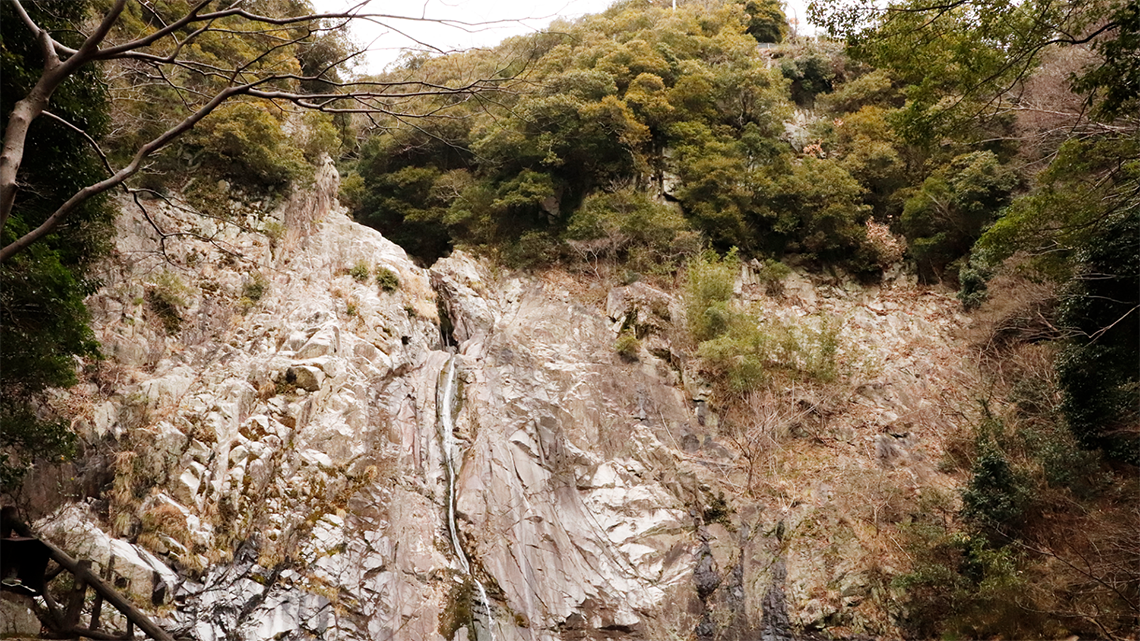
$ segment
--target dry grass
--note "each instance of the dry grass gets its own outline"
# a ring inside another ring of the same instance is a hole
[[[139,544],[154,551],[161,550],[164,546],[162,536],[166,536],[183,546],[188,548],[192,542],[186,516],[177,506],[163,502],[157,502],[141,512],[141,530],[138,540]]]
[[[619,284],[613,276],[613,269],[606,268],[599,273],[582,271],[572,272],[560,266],[552,266],[535,275],[550,290],[566,290],[575,302],[594,309],[604,310],[606,299],[611,288]]]
[[[891,233],[888,225],[868,219],[866,223],[867,240],[876,258],[878,265],[884,270],[901,261],[906,251],[906,244],[904,239]]]
[[[1004,273],[996,276],[989,282],[987,299],[973,315],[973,321],[962,337],[976,352],[980,365],[988,371],[1000,373],[1011,349],[1021,345],[1054,340],[1062,337],[1062,331],[1054,324],[1057,301],[1055,286],[1049,283],[1034,282],[1020,276]]]
[[[135,494],[135,467],[137,455],[134,451],[121,451],[114,455],[113,467],[115,474],[110,497],[111,501],[110,512],[113,516],[113,527],[115,535],[120,537],[130,533],[133,528],[134,519],[133,512],[138,503]]]

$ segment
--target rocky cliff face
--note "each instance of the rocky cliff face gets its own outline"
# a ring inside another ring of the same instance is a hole
[[[642,284],[612,290],[603,309],[582,304],[558,280],[501,273],[460,251],[425,270],[377,233],[355,224],[334,203],[336,172],[328,165],[313,188],[264,217],[238,211],[224,224],[186,215],[166,203],[124,204],[117,253],[91,306],[108,360],[90,372],[90,382],[56,400],[80,414],[74,425],[86,444],[85,467],[41,472],[37,486],[60,480],[63,495],[40,492],[38,504],[62,503],[36,524],[42,533],[98,565],[167,626],[199,639],[413,639],[790,638],[797,629],[885,635],[893,632],[889,579],[905,561],[886,536],[910,498],[954,483],[936,470],[958,365],[949,334],[960,320],[946,296],[920,290],[900,275],[872,288],[792,276],[780,297],[768,296],[745,268],[738,289],[769,317],[793,319],[826,313],[841,324],[847,373],[843,384],[755,400],[755,425],[777,425],[764,441],[723,433],[692,359],[669,335],[682,310],[673,295]],[[621,327],[633,323],[647,336],[636,361],[618,356],[613,343]],[[375,275],[391,271],[400,285],[382,287]],[[157,239],[156,230],[193,230],[194,234]],[[439,390],[454,384],[454,407]]]

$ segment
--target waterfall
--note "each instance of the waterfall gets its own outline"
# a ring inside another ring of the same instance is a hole
[[[459,540],[455,517],[456,487],[457,476],[455,466],[455,460],[459,452],[454,436],[454,418],[456,402],[455,393],[456,357],[452,356],[448,361],[443,384],[438,396],[440,422],[439,427],[442,452],[447,474],[448,493],[447,520],[452,546],[459,560],[461,568],[465,574],[470,574],[469,562]]]
[[[455,515],[457,492],[457,461],[461,461],[462,456],[454,435],[454,420],[456,412],[456,356],[452,356],[448,361],[441,386],[437,394],[437,402],[439,409],[438,429],[440,436],[442,453],[447,474],[447,523],[452,546],[459,561],[462,571],[471,579],[478,591],[480,602],[475,604],[473,618],[482,616],[482,629],[475,625],[478,621],[472,622],[475,627],[475,637],[477,641],[495,641],[492,625],[492,614],[491,605],[484,586],[471,571],[470,562],[460,542]]]
[[[483,585],[479,580],[472,577],[473,580],[478,590],[483,607],[481,613],[484,619],[483,624],[487,635],[490,641],[495,641],[492,625],[492,613],[491,606],[487,594]],[[476,640],[481,638],[478,627],[476,627]]]

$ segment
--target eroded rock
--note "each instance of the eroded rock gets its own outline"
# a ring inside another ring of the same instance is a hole
[[[778,438],[789,451],[830,448],[804,457],[813,468],[793,483],[765,476],[767,499],[741,487],[764,463],[716,412],[712,387],[693,358],[667,339],[681,312],[674,296],[640,283],[610,291],[604,311],[577,304],[565,288],[489,270],[478,259],[459,251],[424,271],[400,249],[332,205],[333,174],[326,168],[317,178],[325,194],[296,195],[276,216],[288,230],[276,243],[219,225],[215,231],[267,277],[267,294],[247,309],[222,294],[239,292],[251,266],[205,259],[199,289],[223,293],[190,306],[198,324],[172,337],[131,318],[136,272],[157,268],[147,260],[114,266],[94,303],[100,337],[122,354],[123,374],[84,418],[90,436],[146,434],[138,489],[113,509],[166,513],[165,529],[149,524],[150,553],[108,536],[99,516],[79,504],[57,512],[39,526],[74,551],[99,560],[117,549],[132,590],[149,599],[154,571],[179,590],[163,621],[203,638],[260,641],[303,634],[335,640],[472,638],[488,627],[500,641],[576,638],[791,638],[793,625],[817,624],[841,610],[871,629],[867,590],[857,563],[860,541],[822,542],[802,533],[836,526],[844,479],[869,491],[927,476],[935,440],[919,433],[944,420],[925,403],[950,370],[944,336],[956,321],[945,296],[924,294],[898,279],[867,290],[838,279],[818,283],[798,271],[784,279],[782,297],[750,292],[747,272],[740,288],[761,319],[815,329],[828,319],[838,323],[841,357],[856,377],[847,396],[834,399],[803,390],[778,399],[789,407]],[[454,357],[458,372],[454,442],[461,455],[454,497],[449,496],[438,424],[437,389],[447,362]],[[479,625],[472,623],[472,589],[449,539],[448,504],[454,498],[457,536],[487,594]],[[357,261],[397,272],[400,288],[389,292],[344,274]],[[640,335],[653,358],[626,364],[614,353],[615,329]],[[144,226],[124,223],[121,248],[148,257]],[[905,422],[916,425],[903,453],[876,436]],[[126,429],[119,418],[127,398],[140,400],[139,424]],[[171,566],[199,568],[175,577]],[[729,499],[710,505],[727,488]]]

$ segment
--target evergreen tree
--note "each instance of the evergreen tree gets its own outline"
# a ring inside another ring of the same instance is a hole
[[[89,325],[89,314],[82,300],[95,289],[88,270],[107,250],[111,233],[111,209],[102,197],[89,200],[41,242],[0,264],[0,425],[0,483],[5,491],[17,483],[31,455],[54,456],[69,454],[73,438],[63,421],[42,419],[36,410],[44,389],[75,384],[75,358],[98,357],[98,347]],[[4,246],[40,224],[67,198],[88,184],[105,178],[107,174],[89,139],[100,140],[108,128],[108,106],[104,84],[97,69],[89,67],[72,76],[54,93],[49,108],[54,117],[37,119],[30,130],[27,145],[34,153],[26,154],[18,175],[22,189],[1,235]],[[0,130],[6,129],[13,104],[27,95],[35,83],[44,64],[41,50],[9,3],[0,4]],[[85,19],[88,3],[69,0],[44,0],[26,5],[30,15],[68,45],[79,46],[73,28]]]

